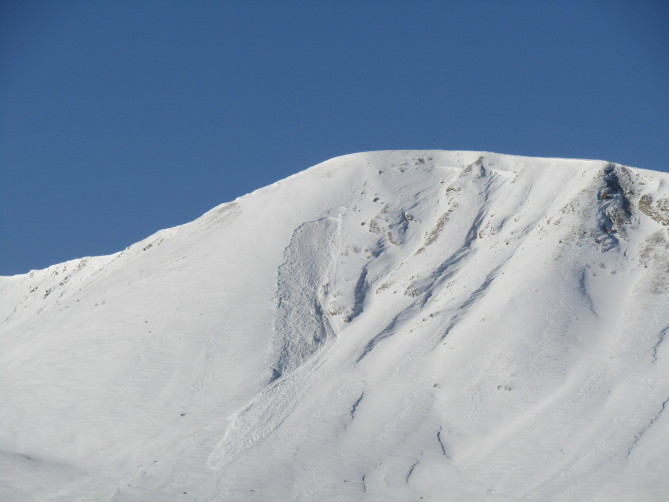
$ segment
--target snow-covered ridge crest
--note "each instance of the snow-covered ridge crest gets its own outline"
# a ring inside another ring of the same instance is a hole
[[[669,327],[669,175],[598,161],[526,158],[482,152],[403,151],[362,153],[338,157],[214,209],[193,222],[158,233],[112,256],[77,260],[20,276],[0,278],[1,391],[0,496],[2,500],[404,500],[422,497],[426,500],[657,500],[669,492],[661,467],[669,451],[669,423],[665,411],[669,397],[669,355],[665,340]]]

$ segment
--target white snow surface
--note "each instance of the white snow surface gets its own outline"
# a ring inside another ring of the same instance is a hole
[[[669,231],[669,175],[600,161],[529,158],[477,152],[389,151],[338,157],[216,208],[191,223],[161,231],[115,255],[71,261],[27,274],[0,278],[0,501],[522,501],[669,501]]]

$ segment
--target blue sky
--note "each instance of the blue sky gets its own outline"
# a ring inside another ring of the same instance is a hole
[[[309,1],[57,1],[3,1],[0,12],[0,274],[9,275],[79,257],[116,252],[158,230],[192,220],[212,207],[339,154],[382,149],[468,149],[527,155],[606,159],[647,169],[669,170],[667,150],[669,133],[669,2],[657,1]]]

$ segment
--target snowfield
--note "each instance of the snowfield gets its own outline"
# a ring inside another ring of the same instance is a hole
[[[669,175],[598,161],[528,158],[476,152],[400,151],[356,154],[333,159],[212,210],[191,223],[161,231],[115,255],[70,261],[28,274],[0,278],[0,501],[13,501],[647,501],[669,501]]]

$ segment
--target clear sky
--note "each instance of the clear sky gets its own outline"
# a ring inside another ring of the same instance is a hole
[[[382,149],[467,149],[536,156],[598,158],[649,169],[669,171],[669,1],[604,1],[316,1],[60,1],[0,1],[0,274],[9,275],[83,256],[114,253],[160,229],[190,221],[217,205],[340,154]]]

